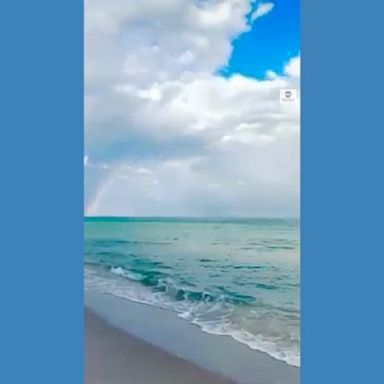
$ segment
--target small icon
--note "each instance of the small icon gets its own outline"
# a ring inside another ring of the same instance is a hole
[[[281,90],[280,91],[280,103],[293,103],[297,101],[297,91],[294,89],[283,89]]]

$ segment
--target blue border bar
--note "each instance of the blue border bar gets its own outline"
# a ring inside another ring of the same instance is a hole
[[[384,58],[382,45],[384,4],[380,0],[363,2],[344,0],[330,2],[302,0],[302,231],[302,370],[302,384],[373,384],[384,383],[384,309],[383,305],[384,259],[383,245],[384,237],[384,168],[383,78]]]
[[[56,1],[52,0],[24,1],[3,0],[0,4],[0,68],[0,299],[0,382],[10,384],[74,384],[83,382],[83,282],[82,277],[83,217],[83,2],[75,0]]]

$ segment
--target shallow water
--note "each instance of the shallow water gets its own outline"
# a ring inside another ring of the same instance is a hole
[[[269,219],[217,220],[178,219],[86,218],[85,223],[85,290],[106,293],[123,298],[173,310],[180,317],[200,327],[202,331],[219,335],[228,335],[251,348],[265,352],[296,367],[300,364],[299,334],[300,323],[299,300],[299,222],[295,220]]]

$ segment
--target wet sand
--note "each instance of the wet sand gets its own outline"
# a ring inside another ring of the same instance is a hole
[[[85,316],[86,354],[86,384],[211,384],[228,383],[251,384],[300,384],[300,370],[257,350],[253,350],[229,337],[215,335],[204,332],[198,327],[178,317],[176,313],[160,308],[96,292],[87,291],[84,298],[86,310]]]
[[[188,361],[172,355],[165,351],[123,331],[109,324],[89,309],[85,307],[85,384],[230,384],[234,382],[203,369]]]

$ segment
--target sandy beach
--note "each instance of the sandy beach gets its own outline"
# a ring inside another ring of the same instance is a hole
[[[180,318],[170,311],[104,294],[86,292],[85,299],[85,384],[227,384],[231,383],[246,384],[299,384],[300,378],[299,369],[277,360],[259,351],[253,350],[229,337],[223,337],[202,332],[199,328]]]
[[[191,363],[170,354],[157,347],[143,341],[110,325],[86,307],[85,312],[85,384],[212,384],[230,384],[235,382],[223,378],[206,370],[202,369]]]

